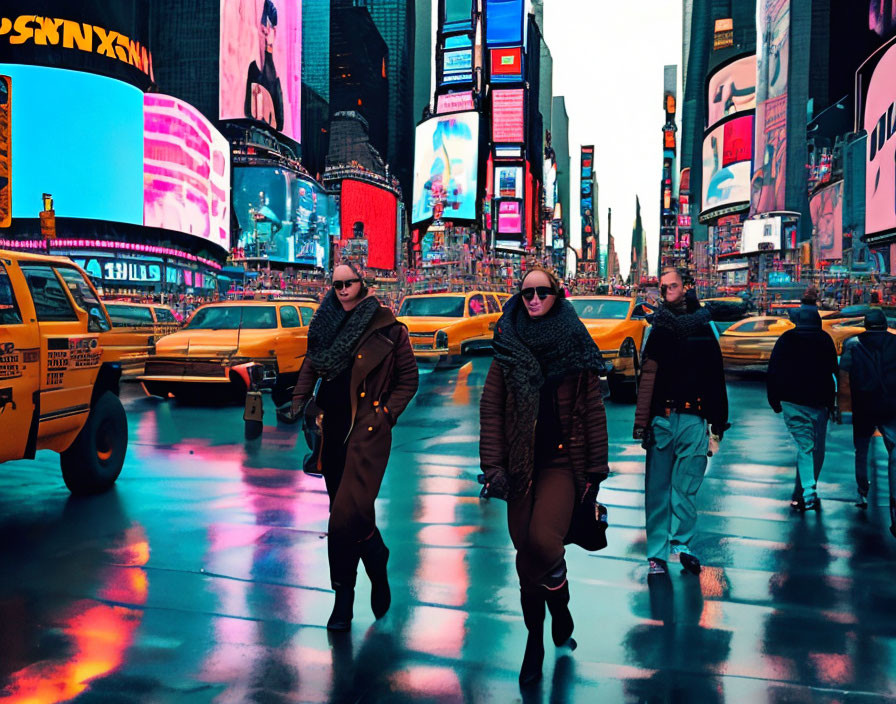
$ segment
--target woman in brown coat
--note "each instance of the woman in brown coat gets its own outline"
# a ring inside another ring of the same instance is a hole
[[[577,501],[594,501],[601,481],[608,475],[608,448],[605,412],[599,377],[603,364],[599,350],[566,298],[554,274],[536,267],[525,276],[519,293],[509,300],[496,327],[494,342],[495,358],[487,376],[482,396],[480,455],[486,496],[507,500],[510,537],[517,551],[516,565],[520,583],[522,607],[528,638],[520,675],[521,686],[531,684],[541,679],[544,654],[543,631],[546,604],[552,616],[552,637],[556,646],[575,647],[566,570],[564,543]]]
[[[393,425],[415,395],[418,385],[418,371],[406,328],[367,290],[360,272],[350,265],[339,265],[333,272],[333,288],[328,292],[309,326],[308,349],[293,395],[292,415],[299,414],[320,380],[316,401],[323,414],[320,462],[330,500],[328,547],[331,583],[335,592],[335,604],[326,628],[338,631],[349,630],[353,614],[354,591],[359,561],[363,562],[372,585],[371,606],[376,619],[382,617],[390,608],[391,598],[386,569],[389,552],[376,525],[374,505],[390,455]]]

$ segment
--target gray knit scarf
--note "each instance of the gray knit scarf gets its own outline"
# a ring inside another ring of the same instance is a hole
[[[702,327],[711,321],[711,313],[708,307],[697,308],[694,312],[689,311],[686,301],[682,299],[676,304],[662,304],[653,317],[653,324],[655,328],[668,330],[680,340],[686,339],[697,333]]]
[[[350,312],[345,312],[332,288],[327,294],[310,323],[308,337],[308,358],[314,370],[326,380],[333,380],[352,365],[355,348],[381,305],[374,296],[367,297]]]

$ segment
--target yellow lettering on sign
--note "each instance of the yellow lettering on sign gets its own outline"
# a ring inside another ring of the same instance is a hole
[[[44,17],[35,17],[34,20],[40,26],[35,30],[34,39],[36,45],[58,45],[59,41],[59,26],[63,23],[61,19],[48,18]]]
[[[92,51],[93,37],[93,26],[85,23],[84,24],[68,20],[63,20],[63,47],[68,48],[77,48],[83,51]]]
[[[11,44],[23,44],[33,37],[33,29],[28,25],[34,18],[34,16],[21,15],[14,21],[14,30],[16,34],[12,35],[9,40]]]
[[[96,51],[97,53],[112,58],[116,58],[114,51],[113,44],[118,32],[106,30],[97,26],[94,26],[94,30],[100,43]]]

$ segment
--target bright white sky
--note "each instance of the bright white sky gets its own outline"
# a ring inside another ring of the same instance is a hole
[[[682,22],[682,0],[545,0],[544,35],[554,60],[553,95],[565,97],[570,120],[571,184],[571,241],[577,249],[580,242],[579,191],[580,145],[594,144],[599,193],[598,211],[601,235],[605,243],[608,207],[613,209],[613,234],[623,276],[629,273],[631,254],[631,236],[635,213],[635,195],[640,196],[642,219],[648,242],[648,260],[652,271],[656,268],[659,222],[659,186],[662,168],[663,69],[666,64],[678,64],[678,80],[681,84]],[[677,90],[681,106],[681,87]]]

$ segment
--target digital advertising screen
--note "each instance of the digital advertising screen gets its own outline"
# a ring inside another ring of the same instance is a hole
[[[443,114],[457,112],[469,111],[474,109],[473,94],[471,90],[462,92],[445,94],[437,96],[437,114]]]
[[[443,31],[452,31],[468,29],[472,29],[473,4],[472,0],[444,0]]]
[[[543,177],[545,200],[545,208],[548,210],[553,210],[557,201],[556,195],[557,181],[557,168],[555,163],[548,159],[544,161],[543,173]]]
[[[367,266],[374,269],[391,270],[396,268],[397,206],[397,197],[392,193],[384,189],[358,180],[348,179],[342,181],[340,205],[341,215],[341,240],[347,240],[363,233],[363,237],[368,240],[368,251]]]
[[[896,36],[890,42],[879,49],[860,69],[857,77],[859,102],[858,129],[867,131],[865,215],[865,236],[877,236],[896,231],[896,131],[895,105],[896,95]]]
[[[778,251],[782,249],[782,221],[780,217],[770,217],[766,218],[746,220],[743,224],[742,235],[742,248],[741,253],[746,254],[762,251]]]
[[[757,60],[754,54],[736,60],[724,66],[710,77],[708,86],[707,107],[708,115],[706,126],[711,127],[728,115],[756,109],[756,92]]]
[[[759,0],[757,10],[757,38],[760,43],[757,61],[757,83],[754,162],[751,190],[751,215],[785,210],[788,84],[790,53],[790,0]]]
[[[296,142],[301,142],[301,0],[221,0],[220,21],[219,119],[223,120],[252,119],[265,123]]]
[[[492,142],[497,143],[521,143],[525,141],[525,91],[521,89],[514,89],[510,90],[492,90]]]
[[[840,181],[816,192],[810,199],[810,211],[813,227],[813,241],[816,260],[841,260],[843,252],[843,181]]]
[[[417,126],[415,138],[414,180],[412,204],[412,221],[416,223],[434,217],[443,217],[449,220],[476,220],[479,134],[479,115],[475,111],[434,117]]]
[[[257,258],[286,263],[294,263],[324,268],[328,266],[330,238],[339,234],[332,231],[334,202],[317,183],[292,171],[275,167],[259,166],[241,166],[233,168],[233,207],[240,230],[237,246],[244,258]]]
[[[523,44],[523,24],[525,20],[525,5],[524,0],[486,0],[486,41],[489,46],[496,45]]]
[[[443,51],[443,66],[442,83],[446,84],[460,82],[469,82],[473,80],[472,71],[472,48],[449,50]]]
[[[24,65],[0,64],[0,73],[12,77],[12,218],[37,218],[42,208],[41,193],[52,193],[56,217],[93,219],[143,225],[143,177],[144,143],[143,92],[132,85],[93,73]]]
[[[3,0],[0,16],[0,63],[26,64],[94,73],[130,83],[145,91],[153,82],[152,57],[149,46],[149,0],[133,0],[114,2],[106,0],[42,0],[38,2],[22,0]]]
[[[230,144],[197,109],[179,99],[155,93],[147,93],[144,97],[144,173],[143,178],[144,200],[144,225],[173,230],[201,238],[230,251]]]
[[[889,36],[896,31],[896,2],[893,0],[869,0],[869,29],[884,37]]]
[[[750,202],[750,183],[754,117],[750,115],[745,115],[726,122],[712,129],[704,138],[703,151],[703,213],[724,209],[734,209],[740,206],[747,207]]]
[[[497,200],[497,209],[498,235],[518,234],[522,234],[522,205],[521,201],[515,200]]]
[[[524,193],[523,172],[523,168],[515,166],[495,166],[495,188],[497,196],[503,198],[522,198]]]
[[[495,48],[490,50],[490,57],[491,77],[493,82],[512,82],[521,81],[523,76],[522,63],[522,47],[519,46],[515,47],[509,47]]]

